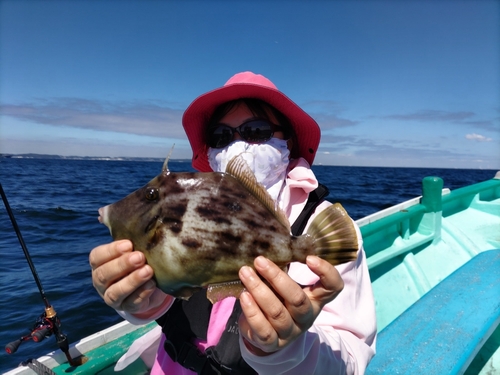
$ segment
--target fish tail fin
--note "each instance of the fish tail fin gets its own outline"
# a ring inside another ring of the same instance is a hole
[[[353,221],[349,216],[341,204],[337,203],[328,207],[317,215],[310,225],[307,231],[307,235],[311,236],[314,244],[314,250],[313,254],[328,261],[332,264],[336,265],[357,259],[358,242],[357,233]]]

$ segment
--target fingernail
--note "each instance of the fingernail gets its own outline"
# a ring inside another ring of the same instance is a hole
[[[126,252],[131,250],[131,246],[129,241],[122,241],[117,243],[116,247],[119,252]]]
[[[249,306],[251,305],[251,301],[248,292],[244,291],[243,291],[240,296],[240,303],[244,305]]]
[[[143,254],[139,252],[133,252],[130,256],[129,260],[133,265],[137,266],[142,264],[143,262]]]
[[[319,258],[318,258],[315,256],[308,256],[306,259],[306,263],[311,266],[316,267],[319,265]]]
[[[261,256],[260,256],[255,259],[256,266],[257,265],[262,268],[264,268],[268,267],[269,263],[267,259],[265,257]]]
[[[147,278],[151,276],[151,272],[149,267],[146,266],[138,270],[138,275],[142,278]]]
[[[251,268],[247,266],[242,266],[240,270],[240,274],[243,278],[248,279],[249,279],[254,275],[252,275],[253,273]]]

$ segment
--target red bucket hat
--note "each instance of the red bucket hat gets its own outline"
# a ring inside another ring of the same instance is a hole
[[[242,72],[233,76],[221,87],[204,94],[195,99],[184,112],[182,123],[192,148],[193,154],[192,164],[195,169],[204,172],[212,172],[207,156],[207,148],[205,137],[205,127],[217,107],[225,102],[243,98],[252,98],[259,99],[269,104],[285,115],[290,122],[296,135],[296,142],[291,153],[293,157],[303,157],[311,166],[314,159],[320,140],[320,129],[316,121],[285,95],[279,91],[275,85],[266,77],[250,72]]]

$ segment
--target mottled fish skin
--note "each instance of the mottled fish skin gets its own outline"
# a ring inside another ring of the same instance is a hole
[[[292,253],[291,236],[288,228],[284,227],[266,207],[250,193],[231,175],[224,173],[178,173],[165,170],[145,186],[119,201],[101,209],[101,219],[108,226],[114,239],[129,239],[133,242],[135,250],[143,252],[154,271],[158,286],[166,293],[176,295],[185,287],[203,287],[211,284],[238,279],[238,270],[244,265],[251,265],[257,256],[264,255],[279,265],[286,265],[295,258]]]
[[[244,265],[252,266],[254,258],[263,254],[281,268],[294,261],[304,262],[308,254],[316,254],[335,264],[355,259],[357,250],[357,235],[351,220],[340,205],[328,207],[310,226],[312,235],[308,234],[297,237],[291,235],[288,221],[282,212],[274,208],[274,203],[264,188],[256,182],[252,173],[247,171],[243,159],[235,159],[231,164],[233,174],[223,173],[170,172],[165,164],[163,171],[146,185],[119,201],[100,209],[100,219],[109,229],[114,240],[127,239],[133,241],[134,249],[144,253],[148,263],[153,269],[158,286],[166,293],[177,297],[188,298],[198,289],[210,285],[238,280],[238,271]]]

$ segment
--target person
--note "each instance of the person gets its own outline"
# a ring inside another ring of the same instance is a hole
[[[195,293],[188,301],[181,301],[165,294],[155,284],[152,270],[141,252],[133,252],[131,241],[123,240],[95,247],[90,254],[93,284],[106,303],[132,323],[139,324],[157,320],[164,329],[151,373],[156,374],[256,374],[362,374],[375,353],[376,333],[375,305],[360,232],[356,225],[359,247],[356,260],[336,266],[314,256],[308,256],[306,263],[292,263],[287,270],[281,269],[265,257],[257,256],[252,267],[243,266],[238,273],[245,290],[238,300],[231,297],[211,305],[202,292]],[[320,140],[320,129],[316,121],[285,95],[265,76],[243,71],[233,76],[221,87],[199,96],[185,111],[182,122],[193,152],[192,166],[201,172],[224,171],[227,163],[234,156],[241,154],[280,208],[285,212],[291,224],[302,220],[300,231],[322,210],[331,204],[321,196],[313,202],[312,213],[304,216],[304,209],[320,186],[311,168]]]

